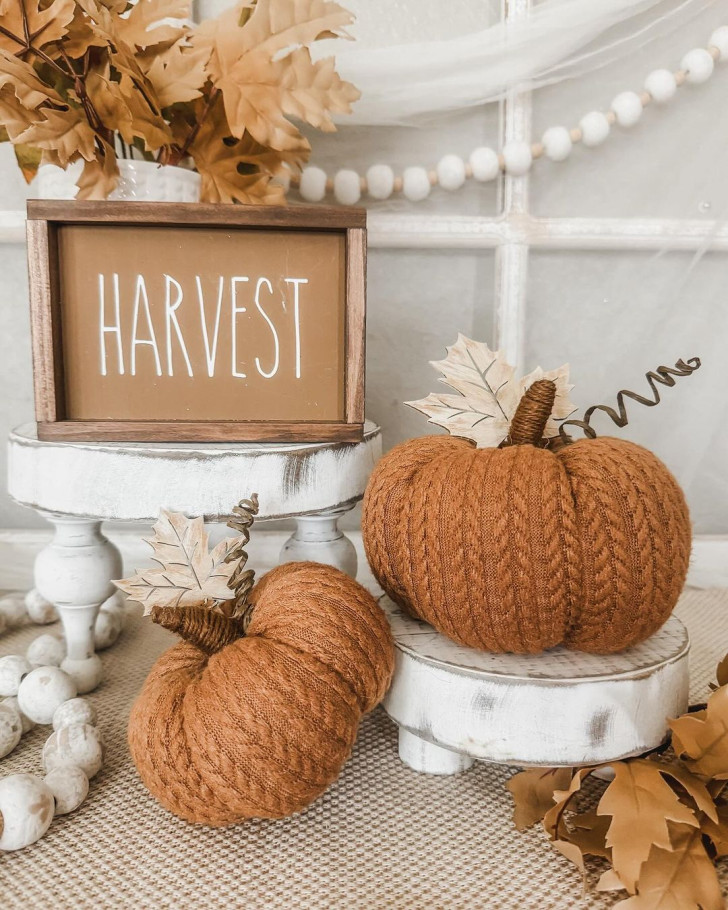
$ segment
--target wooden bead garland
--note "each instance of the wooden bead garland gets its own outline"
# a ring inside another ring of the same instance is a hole
[[[578,126],[570,130],[560,125],[548,128],[539,141],[531,144],[520,140],[506,142],[500,154],[488,147],[479,147],[472,152],[467,163],[455,154],[444,155],[433,171],[417,166],[407,167],[401,177],[396,177],[388,165],[378,164],[370,167],[362,179],[355,170],[343,169],[330,179],[320,167],[311,166],[304,168],[300,177],[292,174],[289,183],[298,186],[301,197],[308,202],[321,202],[330,191],[340,204],[356,204],[363,192],[376,200],[385,200],[395,193],[401,193],[411,202],[421,201],[428,197],[433,186],[438,185],[451,192],[460,189],[470,177],[479,182],[492,181],[502,172],[512,176],[523,176],[529,171],[534,161],[543,156],[555,162],[565,161],[571,153],[574,144],[580,142],[587,148],[596,148],[609,137],[613,123],[625,129],[634,126],[641,118],[643,109],[650,103],[664,104],[673,98],[682,84],[700,85],[708,81],[714,72],[716,62],[728,61],[728,25],[713,30],[706,47],[695,48],[685,53],[676,72],[661,68],[653,71],[646,76],[643,92],[626,91],[616,95],[606,112],[596,110],[586,113],[581,119]]]
[[[56,688],[55,696],[52,691],[47,701],[38,711],[55,728],[43,747],[43,768],[47,772],[44,779],[34,774],[12,774],[0,780],[0,851],[12,851],[31,845],[46,833],[55,815],[69,814],[80,806],[88,794],[89,782],[103,766],[104,745],[96,726],[96,715],[92,706],[83,698],[71,697],[58,703],[57,692],[62,691],[76,691],[72,679],[56,667],[42,667],[30,672],[54,671],[66,678],[65,689]],[[32,726],[27,724],[19,707],[23,702],[12,696],[0,703],[0,758],[9,753]],[[26,676],[20,680],[19,694],[22,690]],[[3,749],[3,743],[12,743],[9,748]]]

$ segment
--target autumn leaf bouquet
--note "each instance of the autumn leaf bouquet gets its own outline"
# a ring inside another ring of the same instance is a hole
[[[353,15],[331,0],[242,0],[216,18],[192,25],[188,0],[9,0],[0,0],[0,139],[11,142],[26,179],[30,181],[42,162],[66,168],[72,162],[84,162],[78,182],[80,199],[104,199],[115,189],[119,175],[118,158],[134,157],[163,164],[191,166],[201,174],[201,199],[211,202],[274,203],[283,201],[287,181],[299,172],[311,149],[294,120],[328,132],[335,129],[331,114],[348,112],[359,91],[338,76],[332,58],[314,61],[308,47],[317,40],[345,35]]]

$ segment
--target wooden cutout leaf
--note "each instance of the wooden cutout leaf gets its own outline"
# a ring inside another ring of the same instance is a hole
[[[555,405],[545,431],[547,439],[558,435],[557,419],[562,419],[576,410],[568,395],[573,386],[568,383],[569,368],[566,364],[556,370],[545,372],[539,367],[519,380],[515,380],[515,371],[500,351],[491,351],[488,346],[459,334],[455,344],[447,348],[447,355],[444,360],[431,362],[433,366],[443,374],[439,380],[460,394],[430,394],[426,399],[404,402],[425,414],[431,423],[444,427],[453,435],[473,440],[479,448],[498,446],[508,436],[510,425],[523,393],[536,379],[547,378],[555,382],[557,391]]]
[[[675,751],[683,760],[687,768],[696,775],[704,779],[728,780],[728,686],[723,686],[710,694],[705,711],[691,713],[670,721]]]
[[[614,907],[623,910],[725,910],[717,873],[703,845],[700,830],[688,826],[670,824],[670,838],[666,847],[653,846],[641,872],[638,893],[630,898],[618,902]]]
[[[182,514],[163,510],[153,529],[156,534],[149,542],[154,552],[153,558],[162,568],[142,571],[130,578],[115,582],[131,598],[144,606],[145,616],[155,606],[172,606],[177,607],[208,604],[212,601],[233,599],[234,593],[228,585],[239,560],[228,562],[227,558],[236,541],[232,538],[224,538],[212,552],[208,551],[209,539],[202,518],[189,519]]]
[[[507,787],[513,796],[514,804],[513,818],[517,829],[523,831],[542,819],[554,803],[554,791],[567,787],[571,779],[571,769],[567,768],[547,769],[535,768],[519,772],[507,781]]]

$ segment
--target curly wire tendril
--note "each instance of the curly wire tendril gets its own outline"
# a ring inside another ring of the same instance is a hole
[[[229,581],[229,587],[233,590],[235,595],[232,602],[222,602],[223,609],[229,610],[230,618],[238,619],[242,623],[243,629],[247,628],[252,612],[252,606],[247,602],[254,584],[255,570],[244,568],[248,559],[246,548],[250,539],[250,529],[259,511],[258,493],[253,493],[250,499],[243,499],[233,509],[233,516],[226,525],[240,534],[226,558],[226,562],[240,561]]]
[[[699,357],[692,357],[686,362],[681,359],[677,361],[674,367],[660,366],[654,371],[649,371],[645,375],[654,397],[650,399],[630,390],[620,390],[617,394],[617,403],[618,411],[607,405],[599,404],[589,407],[585,412],[583,420],[565,420],[561,425],[559,431],[561,442],[567,444],[572,441],[565,429],[568,425],[581,428],[587,438],[597,438],[597,433],[590,424],[593,414],[599,410],[607,414],[618,427],[625,427],[628,423],[628,418],[624,398],[627,397],[647,407],[652,407],[660,403],[660,395],[656,383],[670,387],[676,385],[675,376],[689,376],[702,365]]]

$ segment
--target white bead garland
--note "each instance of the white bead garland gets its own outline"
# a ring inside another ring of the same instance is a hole
[[[423,167],[407,167],[403,174],[403,192],[406,198],[413,202],[424,200],[430,194],[431,186],[429,177],[427,172]]]
[[[582,142],[586,147],[591,148],[596,147],[604,142],[610,133],[610,124],[605,114],[599,111],[592,111],[584,116],[579,122],[579,126],[582,136]]]
[[[32,589],[25,595],[24,602],[26,610],[31,621],[37,624],[49,624],[58,620],[58,614],[54,605],[47,600],[36,589]]]
[[[464,183],[466,178],[465,163],[458,155],[451,154],[443,157],[439,162],[437,166],[437,175],[439,184],[444,189],[450,191],[454,191],[460,188]]]
[[[687,53],[683,58],[681,62],[681,69],[686,72],[686,82],[693,84],[701,84],[707,81],[712,75],[714,68],[714,61],[709,51],[703,48],[695,48]]]
[[[630,91],[625,91],[616,96],[611,103],[611,109],[615,114],[617,122],[620,126],[628,128],[634,125],[640,120],[643,110],[643,106],[640,97],[636,92]]]
[[[487,146],[478,147],[471,152],[467,164],[456,154],[445,155],[431,172],[420,166],[412,166],[405,169],[401,178],[395,178],[392,168],[383,164],[371,165],[363,180],[352,169],[342,169],[331,182],[322,169],[311,166],[304,168],[298,181],[300,195],[309,202],[322,201],[331,188],[338,202],[355,205],[364,191],[375,200],[387,200],[394,192],[402,192],[411,203],[421,201],[429,196],[434,184],[452,192],[461,188],[469,177],[481,182],[493,180],[503,172],[511,176],[523,176],[529,171],[534,160],[542,155],[555,162],[564,161],[571,153],[574,144],[580,141],[589,149],[600,145],[608,138],[613,122],[624,128],[633,127],[641,118],[644,107],[652,101],[662,105],[673,98],[682,83],[702,84],[712,76],[716,61],[728,61],[728,25],[713,30],[706,48],[694,48],[685,55],[677,72],[662,68],[650,72],[644,81],[644,92],[625,91],[615,96],[607,113],[597,110],[585,114],[580,120],[578,128],[570,130],[562,126],[551,127],[545,131],[539,143],[530,144],[519,140],[511,140],[504,145],[501,155]]]
[[[29,664],[34,668],[44,666],[52,666],[59,667],[66,655],[66,648],[65,643],[62,639],[47,633],[45,633],[35,638],[30,644],[26,653],[26,658]]]
[[[544,148],[544,155],[554,162],[561,162],[567,159],[571,153],[573,146],[573,142],[569,130],[564,127],[556,126],[546,130],[542,137],[541,142]]]
[[[16,696],[21,682],[24,677],[31,672],[32,668],[26,659],[18,655],[8,655],[0,658],[0,697]]]
[[[50,724],[56,709],[64,702],[77,696],[77,687],[75,681],[66,673],[58,667],[53,666],[37,667],[23,678],[19,686],[17,694],[20,709],[29,719],[39,724]]]
[[[497,154],[492,148],[486,147],[477,147],[471,154],[469,158],[469,163],[472,170],[473,176],[478,182],[486,182],[494,179],[500,174],[500,162]]]
[[[0,781],[0,851],[11,851],[21,849],[34,843],[46,833],[54,816],[74,812],[86,798],[89,788],[89,779],[95,776],[103,765],[104,751],[103,742],[95,725],[96,717],[94,709],[85,699],[73,697],[58,704],[52,714],[55,731],[48,738],[43,749],[43,766],[46,773],[45,780],[33,774],[11,774]],[[22,736],[35,725],[21,713],[23,683],[35,673],[46,670],[52,677],[56,672],[71,680],[56,667],[41,667],[22,677],[19,686],[20,698],[10,697],[0,703],[0,759],[16,747]],[[27,662],[19,655],[8,655],[2,659],[15,672]],[[54,688],[50,682],[42,688]]]

